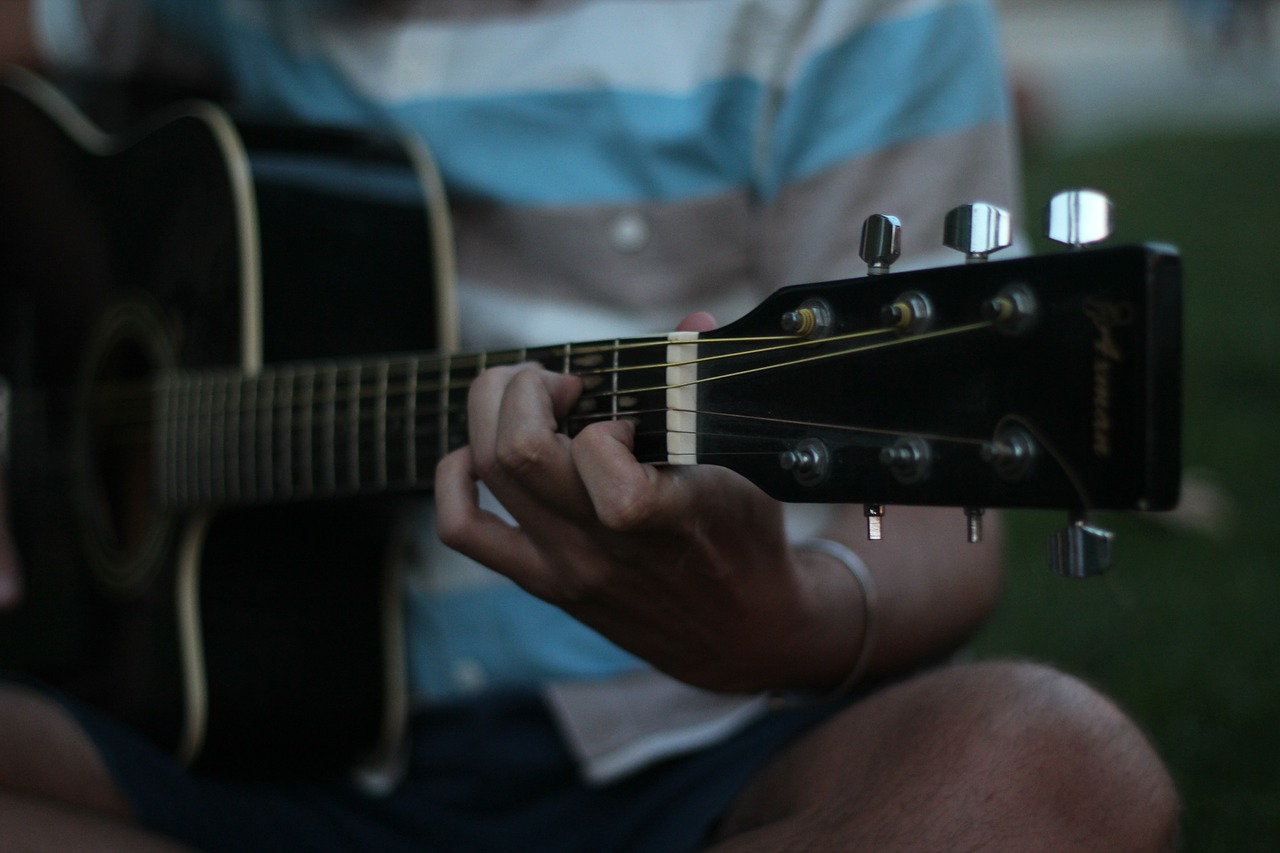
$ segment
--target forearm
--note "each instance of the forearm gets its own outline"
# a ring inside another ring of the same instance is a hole
[[[809,632],[808,666],[797,669],[797,676],[808,683],[788,686],[834,688],[858,663],[864,642],[873,642],[863,676],[888,675],[942,657],[969,638],[991,613],[997,601],[1001,584],[1002,540],[999,514],[989,513],[985,518],[983,542],[969,545],[957,509],[891,507],[885,518],[885,537],[877,541],[866,540],[864,520],[852,507],[821,535],[851,548],[867,565],[876,598],[873,626],[864,625],[864,598],[867,591],[835,557],[800,547],[793,553],[799,571],[807,573],[813,586],[809,598],[814,608],[814,621]]]

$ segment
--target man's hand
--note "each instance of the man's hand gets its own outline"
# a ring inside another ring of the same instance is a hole
[[[487,370],[473,384],[469,400],[470,444],[445,457],[437,470],[436,495],[440,534],[445,543],[507,576],[537,596],[559,606],[626,649],[686,682],[721,690],[752,690],[767,687],[827,687],[839,682],[856,653],[858,601],[854,581],[836,568],[799,570],[784,536],[781,506],[734,472],[711,466],[656,466],[639,463],[633,455],[633,426],[625,420],[594,423],[571,440],[555,428],[582,392],[580,380],[525,365]],[[478,506],[476,482],[485,483],[517,522],[516,527]],[[700,314],[682,324],[683,329],[707,328],[711,320]]]

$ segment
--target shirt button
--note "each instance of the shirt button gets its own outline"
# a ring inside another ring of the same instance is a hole
[[[650,237],[650,227],[648,221],[642,214],[633,211],[623,213],[617,216],[611,226],[610,240],[613,246],[617,251],[629,254],[637,252],[646,246]]]
[[[452,670],[452,678],[456,687],[463,693],[475,693],[481,691],[487,684],[488,679],[484,667],[480,662],[473,659],[462,659],[454,663]]]

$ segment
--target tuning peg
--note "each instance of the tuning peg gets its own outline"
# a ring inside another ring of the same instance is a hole
[[[1012,243],[1010,218],[1008,212],[997,206],[983,202],[975,202],[954,207],[945,217],[943,243],[951,248],[966,254],[966,262],[979,262],[987,260],[989,254],[1007,248]]]
[[[1112,204],[1109,198],[1101,192],[1089,189],[1077,189],[1061,192],[1054,196],[1046,207],[1044,221],[1045,237],[1074,248],[1079,248],[1105,240],[1112,235]]]
[[[901,223],[897,217],[884,214],[872,214],[863,223],[859,254],[868,265],[868,275],[888,274],[890,266],[901,256]]]
[[[1049,537],[1048,552],[1050,569],[1059,576],[1071,578],[1086,578],[1098,575],[1110,568],[1112,560],[1113,533],[1090,523],[1083,514],[1075,516],[1067,527]]]

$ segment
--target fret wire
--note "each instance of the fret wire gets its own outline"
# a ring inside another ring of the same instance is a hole
[[[438,429],[439,435],[437,455],[437,462],[445,457],[448,452],[448,440],[450,425],[449,416],[451,376],[452,366],[452,355],[445,355],[442,366],[440,385],[440,398],[438,418]]]
[[[200,481],[202,502],[209,502],[214,498],[213,475],[213,455],[214,449],[213,420],[215,416],[215,384],[211,376],[207,375],[201,380],[201,395],[204,410],[201,414],[199,426],[201,437]]]
[[[375,456],[376,484],[384,488],[387,483],[387,395],[389,368],[388,362],[383,361],[378,364],[376,372],[375,425]]]
[[[418,483],[417,474],[416,420],[417,406],[417,383],[420,360],[416,357],[412,357],[406,370],[406,388],[404,421],[405,443],[405,467],[406,479],[409,484],[414,484]]]
[[[359,421],[360,409],[360,388],[361,366],[357,364],[350,369],[351,376],[348,406],[349,411],[348,418],[349,423],[348,444],[348,461],[350,466],[348,487],[358,491],[360,486],[359,473],[360,456],[359,451],[360,425]]]
[[[204,409],[200,421],[200,429],[202,437],[201,484],[202,502],[212,501],[215,495],[214,486],[213,459],[215,440],[213,426],[213,421],[216,414],[216,384],[212,376],[206,375],[201,384]]]
[[[248,377],[243,384],[243,402],[241,432],[241,468],[245,494],[251,500],[256,500],[259,496],[259,491],[256,464],[258,427],[257,422],[259,386],[256,377]]]
[[[189,504],[199,502],[199,403],[200,397],[198,376],[188,383],[186,412],[187,418],[185,430],[185,459],[186,499]]]
[[[257,460],[260,489],[263,499],[269,500],[273,497],[275,489],[274,464],[274,417],[275,395],[274,373],[266,373],[258,377],[260,398],[258,407],[260,416],[259,424],[260,434],[258,444],[259,453]]]
[[[158,474],[158,487],[162,505],[174,503],[173,484],[172,457],[170,446],[174,431],[171,422],[173,408],[172,403],[170,381],[163,376],[157,383],[158,414],[159,420],[154,451],[153,467]]]
[[[223,500],[227,491],[223,482],[225,471],[223,455],[225,448],[224,426],[225,422],[223,412],[227,410],[227,379],[218,375],[210,376],[209,449],[209,488],[211,500]]]
[[[316,374],[315,369],[308,368],[301,371],[300,375],[304,377],[303,393],[299,405],[298,461],[297,466],[300,472],[299,490],[305,494],[312,494],[314,489],[313,452],[314,407]]]
[[[183,469],[183,482],[184,500],[188,503],[196,502],[198,495],[194,468],[195,462],[196,422],[196,404],[198,399],[197,388],[194,382],[188,382],[185,388],[184,400]]]
[[[277,466],[282,478],[282,490],[287,497],[294,493],[294,467],[292,433],[294,426],[294,400],[293,395],[296,369],[285,369],[280,371],[278,381],[283,387],[284,392],[279,403],[280,413],[278,433],[282,441]]]
[[[171,434],[168,444],[170,475],[170,494],[174,504],[181,504],[182,498],[181,468],[182,458],[181,442],[182,434],[182,396],[185,382],[178,382],[170,386],[169,393],[169,426]]]
[[[326,448],[322,458],[324,469],[324,487],[331,492],[336,489],[336,457],[337,453],[336,444],[336,416],[337,378],[338,370],[336,366],[331,366],[327,369],[326,390],[326,398],[327,402],[323,424]]]
[[[191,404],[193,393],[191,381],[182,384],[180,405],[181,415],[181,427],[179,435],[180,448],[179,493],[181,502],[188,503],[192,502],[190,465],[191,449],[190,443],[192,429]]]
[[[620,356],[621,349],[619,340],[615,340],[615,345],[612,351],[612,363],[613,371],[611,375],[611,410],[613,419],[617,420],[619,413],[619,395],[618,391]]]

